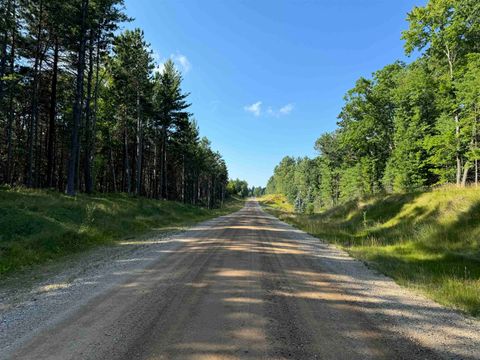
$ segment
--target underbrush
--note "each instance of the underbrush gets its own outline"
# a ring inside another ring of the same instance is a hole
[[[160,232],[174,231],[201,221],[239,210],[243,205],[243,200],[231,199],[220,209],[211,210],[175,202],[148,199],[120,194],[79,195],[73,198],[53,191],[0,188],[0,277],[30,266],[54,260],[66,255],[86,250],[95,246],[113,244],[117,241],[151,231]]]

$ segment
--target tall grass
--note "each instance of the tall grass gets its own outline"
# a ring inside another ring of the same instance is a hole
[[[229,201],[222,209],[210,210],[174,202],[136,198],[123,194],[79,195],[74,198],[51,191],[31,190],[19,188],[0,188],[0,277],[30,266],[59,258],[65,255],[81,251],[100,245],[112,244],[119,240],[151,231],[170,231],[240,209],[242,202],[238,200]]]
[[[394,279],[399,283],[419,290],[438,302],[475,316],[480,316],[480,191],[475,188],[460,189],[455,187],[445,187],[426,192],[390,195],[363,200],[353,201],[318,214],[311,215],[295,214],[285,208],[279,199],[266,198],[261,200],[268,210],[282,219],[319,238],[338,244],[354,256],[370,263],[380,271]]]

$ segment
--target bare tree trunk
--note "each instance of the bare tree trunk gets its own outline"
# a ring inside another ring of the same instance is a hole
[[[478,129],[477,131],[478,120],[477,115],[474,120],[473,140],[474,151],[475,155],[474,167],[475,171],[475,177],[474,182],[475,180],[475,186],[478,187],[478,161],[477,157],[478,149]],[[477,108],[475,105],[475,114],[477,114]]]
[[[478,160],[475,160],[475,186],[478,187]]]
[[[57,187],[60,191],[61,190],[64,188],[64,172],[65,154],[65,150],[64,146],[60,146],[61,151],[60,152],[60,163],[58,168],[57,183]]]
[[[158,176],[157,172],[158,162],[157,158],[158,154],[158,147],[157,142],[155,142],[154,147],[153,167],[153,178],[152,191],[152,195],[154,198],[158,198],[158,180],[157,176]]]
[[[41,52],[39,65],[37,86],[36,87],[36,105],[34,109],[35,113],[34,140],[34,155],[35,159],[34,172],[34,178],[33,187],[40,187],[40,176],[41,164],[42,148],[39,144],[39,134],[42,134],[43,125],[40,121],[40,106],[39,108],[40,90],[41,77],[43,70],[44,52]]]
[[[470,166],[468,163],[464,165],[464,169],[463,174],[461,181],[461,186],[464,187],[466,186],[467,178],[468,178],[468,174],[470,167]]]
[[[186,169],[184,168],[186,167],[185,160],[185,154],[183,154],[182,157],[182,177],[181,190],[181,194],[182,202],[185,203],[186,203],[185,190],[186,185],[185,176]]]
[[[82,15],[80,37],[80,43],[78,57],[75,98],[73,110],[73,126],[71,136],[70,156],[68,166],[68,176],[66,193],[71,196],[75,196],[75,189],[76,167],[78,161],[79,139],[79,131],[82,114],[82,103],[84,90],[83,89],[85,64],[86,32],[89,0],[82,0],[82,10],[81,8]]]
[[[461,184],[462,174],[462,162],[460,154],[460,134],[459,117],[457,113],[455,116],[455,127],[456,147],[456,184],[459,185]]]
[[[142,125],[141,121],[140,100],[140,92],[137,88],[137,97],[136,101],[137,111],[137,129],[136,140],[137,144],[136,155],[136,192],[135,190],[137,196],[141,195],[142,189],[142,150],[143,146],[142,141],[143,141],[142,136]]]
[[[112,142],[110,132],[108,132],[109,150],[109,157],[112,176],[113,187],[113,191],[116,192],[117,192],[117,184],[116,176],[115,165],[112,148]]]
[[[58,35],[55,36],[54,53],[53,66],[52,73],[51,96],[50,102],[49,121],[48,135],[47,156],[47,186],[52,188],[53,184],[54,162],[55,153],[54,155],[55,148],[56,130],[56,120],[57,98],[58,70],[59,50],[59,46]]]
[[[30,119],[29,130],[28,153],[26,186],[33,187],[34,157],[34,149],[36,144],[38,120],[38,104],[39,82],[40,53],[42,24],[43,6],[43,1],[40,0],[39,7],[37,35],[35,51],[35,57],[33,79],[33,88]]]
[[[9,39],[8,32],[8,26],[6,26],[3,32],[2,47],[0,62],[0,104],[2,103],[4,92],[4,82],[3,78],[6,72],[7,62],[7,55],[8,37]],[[8,1],[7,5],[5,8],[5,13],[0,15],[4,16],[5,22],[9,17],[11,12],[11,8],[12,2]],[[15,30],[12,31],[15,32]]]
[[[164,182],[165,194],[164,198],[167,200],[169,199],[168,188],[168,164],[167,145],[167,139],[165,136],[164,161]]]
[[[92,165],[92,148],[91,150],[92,142],[92,124],[91,126],[92,116],[91,102],[92,94],[93,69],[94,61],[93,57],[94,45],[93,32],[94,31],[90,30],[89,53],[88,60],[89,64],[88,67],[87,86],[87,90],[85,110],[85,149],[84,166],[85,188],[86,193],[93,193]]]
[[[196,171],[195,170],[192,176],[192,204],[196,205],[197,203],[197,197],[198,193],[197,188],[198,180],[198,176]]]
[[[167,179],[167,137],[166,130],[164,127],[162,130],[162,144],[161,165],[161,195],[163,199],[168,199],[168,191],[167,186],[168,188]]]
[[[109,148],[110,161],[112,177],[113,189],[114,192],[117,192],[116,182],[116,175],[114,161],[113,154],[111,146]]]
[[[162,142],[160,145],[160,176],[159,191],[159,195],[163,200],[163,145],[164,147],[163,140],[163,131],[161,136],[162,138]]]
[[[13,146],[12,131],[15,113],[14,110],[14,93],[15,83],[11,82],[9,86],[9,110],[7,126],[7,153],[6,176],[6,182],[11,185],[12,179],[12,170],[13,150]],[[13,18],[12,35],[10,67],[10,72],[13,74],[15,70],[16,32],[16,5],[14,0],[13,2]],[[1,103],[1,96],[0,101]]]
[[[200,191],[199,178],[199,174],[197,173],[195,182],[195,186],[194,193],[195,191],[194,198],[194,205],[197,205],[198,201],[200,198]]]
[[[90,166],[92,170],[93,164],[96,148],[96,129],[98,109],[98,103],[99,91],[100,79],[99,75],[100,65],[100,39],[97,39],[97,48],[96,61],[95,78],[94,101],[94,108],[92,116],[91,126],[91,130],[92,134],[90,146]],[[94,190],[95,186],[93,182],[93,175],[91,176],[92,180],[91,189]],[[91,173],[93,172],[91,169]]]
[[[128,143],[128,139],[127,124],[125,124],[124,133],[124,154],[125,152],[124,161],[124,166],[126,186],[126,191],[129,195],[131,192],[131,177],[129,159]]]
[[[457,186],[460,186],[462,177],[462,162],[460,150],[460,127],[459,116],[458,111],[455,111],[454,121],[455,123],[456,152],[455,156],[456,158],[456,182]],[[446,45],[445,53],[448,63],[449,67],[450,79],[452,83],[452,95],[455,99],[455,91],[453,88],[454,84],[454,71],[455,53]]]

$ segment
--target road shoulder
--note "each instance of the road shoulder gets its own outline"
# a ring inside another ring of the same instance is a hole
[[[277,221],[280,227],[294,232],[299,245],[300,249],[316,258],[315,262],[319,268],[316,274],[321,273],[324,281],[337,289],[339,306],[344,306],[346,310],[360,314],[382,331],[387,336],[408,339],[423,348],[432,350],[442,358],[447,359],[480,359],[480,321],[438,304],[422,295],[399,285],[390,278],[370,268],[363,262],[354,258],[340,248],[319,239],[280,220],[271,214],[264,212]],[[313,283],[316,279],[308,279],[309,274],[302,274],[303,281]],[[322,298],[321,291],[317,294]]]
[[[49,267],[43,266],[6,280],[0,286],[0,358],[7,358],[9,354],[42,330],[55,325],[67,317],[96,296],[103,294],[114,287],[139,274],[152,263],[160,260],[183,245],[182,237],[186,232],[210,226],[222,221],[228,214],[198,224],[188,228],[184,231],[172,233],[151,234],[118,242],[115,246],[100,247],[71,257],[62,262],[58,262]]]

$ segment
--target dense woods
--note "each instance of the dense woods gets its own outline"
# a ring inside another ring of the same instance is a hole
[[[247,181],[238,179],[233,179],[228,181],[226,188],[227,194],[232,195],[238,196],[244,198],[248,196],[255,197],[261,196],[265,194],[265,188],[260,186],[258,187],[253,186],[250,188]]]
[[[360,78],[352,89],[347,92],[344,105],[338,117],[338,127],[334,132],[321,135],[314,145],[320,156],[313,159],[285,157],[276,168],[267,186],[267,193],[284,193],[301,213],[329,207],[356,198],[387,192],[405,192],[419,190],[439,184],[452,183],[462,186],[473,183],[478,185],[480,152],[478,146],[480,126],[480,4],[477,0],[431,0],[423,7],[416,7],[408,15],[409,28],[402,33],[406,54],[419,54],[418,58],[409,64],[398,61],[375,72],[371,78]]]
[[[175,200],[212,207],[223,201],[228,177],[226,165],[219,153],[212,151],[209,140],[200,136],[196,123],[189,111],[188,93],[182,91],[182,76],[171,60],[164,63],[161,72],[157,71],[150,48],[141,29],[129,30],[119,33],[120,24],[129,20],[124,12],[122,0],[0,0],[0,183],[15,186],[21,185],[36,188],[54,188],[73,196],[77,192],[123,192],[155,198]]]

